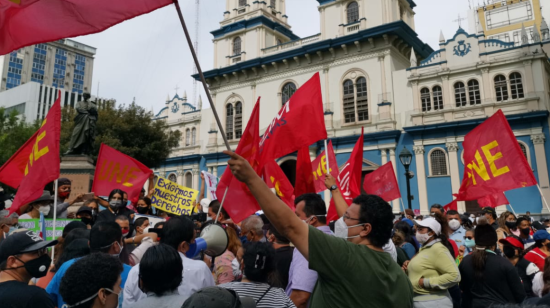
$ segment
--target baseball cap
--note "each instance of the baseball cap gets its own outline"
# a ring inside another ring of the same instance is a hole
[[[12,234],[2,241],[0,245],[0,265],[7,260],[9,256],[36,251],[44,248],[54,246],[59,242],[57,240],[45,241],[35,232],[30,230],[25,231],[27,232],[19,232]]]
[[[496,212],[494,208],[490,207],[485,207],[482,209],[482,213],[485,214],[495,214],[496,216]]]
[[[539,230],[534,233],[533,238],[536,241],[541,241],[546,239],[550,240],[550,233],[549,233],[545,230]]]
[[[420,221],[419,220],[415,220],[414,223],[418,226],[425,227],[429,228],[437,234],[435,235],[440,235],[441,231],[441,226],[439,222],[434,218],[433,217],[429,217]]]
[[[86,214],[92,215],[92,209],[90,207],[86,206],[82,205],[84,206],[82,206],[77,210],[76,215],[83,213],[88,213]]]
[[[230,289],[226,289],[219,287],[206,287],[195,293],[184,302],[181,308],[256,308],[256,303],[254,299],[250,297],[239,297],[236,292]]]
[[[500,243],[502,244],[506,244],[506,243],[517,248],[525,249],[524,248],[524,244],[518,239],[514,237],[510,236],[499,240]]]
[[[411,228],[415,225],[414,224],[410,219],[406,218],[405,218],[400,221],[402,221],[407,223]]]

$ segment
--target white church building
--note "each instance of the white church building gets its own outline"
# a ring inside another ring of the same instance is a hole
[[[445,38],[441,35],[439,46],[434,49],[420,40],[414,28],[414,0],[319,0],[320,33],[304,38],[297,37],[290,29],[285,0],[256,1],[250,0],[226,0],[226,11],[218,29],[213,31],[214,69],[204,73],[231,147],[235,149],[257,99],[261,95],[260,126],[262,132],[291,95],[316,72],[320,72],[327,132],[334,146],[340,168],[346,162],[363,126],[364,132],[363,175],[371,172],[389,161],[393,162],[405,205],[407,196],[405,170],[398,156],[405,147],[413,152],[413,161],[410,167],[415,176],[411,180],[412,207],[425,215],[433,203],[448,204],[458,190],[463,176],[462,145],[465,134],[501,108],[505,113],[547,200],[550,200],[550,189],[548,151],[550,96],[550,39],[538,0],[519,1],[515,0],[498,1],[495,6],[476,8],[471,15],[474,30],[469,33],[460,27],[453,37]],[[183,185],[198,188],[200,183],[199,171],[204,169],[220,177],[226,167],[227,158],[222,152],[225,147],[214,120],[211,110],[189,104],[186,97],[176,96],[166,100],[166,106],[154,118],[166,120],[171,129],[180,131],[183,136],[179,146],[155,173]],[[533,13],[528,20],[515,18],[503,26],[502,31],[520,31],[520,41],[492,38],[485,35],[485,31],[495,33],[495,25],[488,31],[487,11],[501,10],[504,3],[512,8],[530,2]],[[536,187],[529,187],[507,192],[507,196],[517,213],[543,211],[543,203]],[[295,177],[296,153],[280,158],[278,162],[293,184]],[[459,202],[459,211],[479,211],[477,202]],[[324,149],[321,141],[309,147],[312,160]],[[401,207],[399,201],[393,201],[394,212],[399,212]],[[529,34],[526,28],[533,29],[533,35]],[[324,192],[325,201],[331,194]]]

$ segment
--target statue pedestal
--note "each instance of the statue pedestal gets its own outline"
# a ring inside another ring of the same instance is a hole
[[[71,199],[75,197],[79,194],[83,194],[91,192],[93,178],[95,173],[95,167],[93,164],[93,160],[91,157],[84,155],[66,155],[61,158],[60,171],[60,177],[64,177],[70,179],[72,183]]]

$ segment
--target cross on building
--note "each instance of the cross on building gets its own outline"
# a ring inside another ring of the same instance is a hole
[[[176,92],[176,94],[177,96],[177,92],[179,88],[177,84],[175,90]]]
[[[458,19],[452,21],[454,22],[458,22],[459,27],[461,28],[461,21],[467,20],[466,18],[462,18],[461,19],[460,14],[458,14]]]

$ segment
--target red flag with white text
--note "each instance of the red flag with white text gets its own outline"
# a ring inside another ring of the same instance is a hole
[[[304,146],[298,150],[296,165],[296,171],[295,186],[294,191],[296,196],[300,196],[307,193],[315,193],[315,186],[313,177],[311,160],[309,150],[309,146]]]
[[[227,166],[218,184],[216,192],[217,197],[222,199],[223,203],[223,207],[227,212],[232,220],[237,224],[260,209],[259,205],[246,185],[235,178]],[[251,115],[248,123],[241,137],[235,153],[241,156],[248,161],[259,176],[261,171],[258,161],[259,129],[260,97],[258,98]],[[228,193],[225,195],[226,187]]]
[[[32,150],[29,154],[23,173],[23,177],[20,183],[12,205],[10,208],[10,214],[19,210],[20,207],[39,198],[42,194],[45,186],[49,183],[59,178],[60,170],[60,152],[59,147],[60,141],[61,119],[61,108],[60,103],[61,95],[61,91],[57,91],[57,98],[47,115],[37,133],[31,138],[33,146]]]
[[[401,196],[399,189],[392,162],[390,161],[371,173],[365,176],[363,184],[363,188],[367,194],[371,194],[379,196],[383,199],[388,202],[400,198]]]
[[[324,182],[327,174],[327,155],[329,164],[330,172],[329,172],[334,178],[338,178],[339,172],[338,166],[334,151],[332,144],[330,140],[327,146],[328,150],[328,156],[326,148],[312,163],[312,170],[313,178],[315,186],[315,192],[318,193],[327,189]]]
[[[294,201],[295,198],[294,193],[294,189],[287,177],[278,164],[274,161],[266,163],[263,169],[263,176],[265,181],[269,188],[274,188],[276,193],[278,197],[294,211],[295,210]]]

